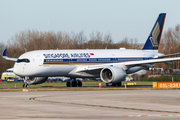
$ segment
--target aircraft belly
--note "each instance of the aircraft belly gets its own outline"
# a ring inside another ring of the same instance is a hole
[[[49,65],[50,66],[45,65],[43,66],[30,67],[32,66],[26,67],[26,71],[25,69],[26,72],[21,75],[23,76],[27,76],[31,77],[30,76],[40,77],[44,77],[59,76],[65,76],[71,71],[76,68],[76,66],[66,65],[51,65],[53,66]],[[35,68],[37,69],[34,69]]]

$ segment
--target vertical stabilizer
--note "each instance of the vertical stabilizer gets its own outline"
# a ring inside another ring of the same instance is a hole
[[[153,28],[149,36],[148,37],[148,38],[143,48],[141,49],[144,50],[151,50],[158,51],[161,39],[163,28],[165,20],[166,14],[167,13],[163,13],[159,14],[158,18],[155,23]]]

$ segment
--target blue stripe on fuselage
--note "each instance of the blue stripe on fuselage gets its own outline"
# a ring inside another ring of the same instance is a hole
[[[76,64],[76,63],[80,64],[78,63],[84,63],[82,64],[87,63],[111,63],[118,62],[133,61],[146,60],[150,58],[139,57],[135,57],[137,58],[83,58],[79,59],[81,58],[75,59],[44,59],[44,63],[42,64],[67,64],[71,63]]]

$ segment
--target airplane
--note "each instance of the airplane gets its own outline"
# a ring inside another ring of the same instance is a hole
[[[152,66],[152,64],[157,63],[164,62],[169,64],[173,61],[180,60],[180,57],[168,58],[164,58],[170,56],[179,55],[180,53],[170,54],[166,55],[158,52],[159,47],[161,40],[162,33],[166,15],[166,13],[160,13],[152,29],[142,50],[127,49],[123,48],[117,49],[86,49],[82,50],[82,49],[76,50],[78,49],[68,50],[40,50],[30,51],[23,54],[18,58],[13,58],[7,57],[6,53],[7,49],[5,49],[3,53],[3,57],[7,60],[15,61],[14,67],[14,72],[15,74],[24,78],[25,83],[22,87],[26,87],[30,84],[38,84],[42,83],[46,81],[48,77],[58,77],[62,76],[69,77],[73,80],[66,83],[67,87],[82,87],[82,81],[76,81],[76,78],[99,78],[108,85],[115,86],[121,86],[121,81],[124,81],[127,74],[131,74],[140,70],[145,69]]]

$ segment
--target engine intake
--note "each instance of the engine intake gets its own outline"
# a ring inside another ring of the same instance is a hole
[[[125,80],[126,75],[126,71],[125,73],[124,69],[117,67],[108,67],[110,68],[105,68],[101,70],[100,75],[102,81],[106,83],[119,83],[121,81]]]

